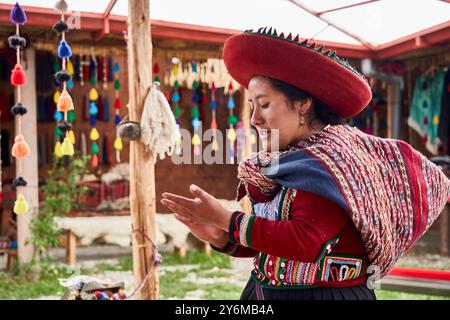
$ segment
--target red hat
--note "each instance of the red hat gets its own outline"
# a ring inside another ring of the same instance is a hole
[[[275,30],[262,28],[257,31],[248,30],[241,34],[232,36],[225,41],[223,52],[223,59],[229,73],[238,83],[247,88],[251,78],[257,75],[265,76],[277,79],[302,89],[326,104],[343,118],[349,118],[361,112],[368,104],[372,97],[371,89],[364,77],[346,61],[336,56],[336,52],[330,53],[330,50],[324,50],[323,46],[316,47],[314,43],[308,44],[307,40],[299,41],[298,35],[294,40],[290,35],[286,37],[282,34],[278,35]]]

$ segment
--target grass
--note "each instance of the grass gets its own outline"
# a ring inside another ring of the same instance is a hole
[[[160,275],[160,293],[161,299],[184,299],[192,291],[202,290],[201,299],[214,300],[221,299],[230,300],[239,299],[243,288],[231,282],[217,282],[213,284],[201,284],[186,280],[187,273],[194,273],[196,278],[206,279],[233,278],[233,274],[226,271],[231,271],[231,261],[229,257],[213,251],[211,255],[207,257],[202,251],[189,251],[185,257],[181,257],[171,254],[165,254]],[[20,268],[16,268],[12,273],[0,272],[0,299],[34,299],[44,296],[56,295],[61,296],[65,289],[59,285],[58,279],[71,277],[71,270],[62,266],[42,265],[39,270],[36,266],[25,265]],[[87,275],[100,274],[107,271],[123,271],[132,272],[132,257],[121,257],[116,264],[99,262],[94,268],[86,269],[81,269],[81,274]],[[445,297],[380,290],[376,290],[378,300],[450,300],[450,297]],[[181,265],[189,265],[193,268],[188,271],[163,269],[167,266],[178,266]]]

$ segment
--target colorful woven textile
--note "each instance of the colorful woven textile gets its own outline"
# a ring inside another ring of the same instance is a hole
[[[260,153],[240,163],[238,173],[241,183],[238,197],[243,195],[242,189],[248,184],[260,187],[261,191],[267,194],[275,192],[282,186],[315,193],[334,201],[344,208],[361,234],[371,265],[377,267],[381,276],[385,276],[398,260],[425,232],[435,220],[443,209],[449,196],[449,180],[438,167],[404,141],[374,137],[347,125],[330,126],[302,141],[296,146],[286,151],[274,153]]]

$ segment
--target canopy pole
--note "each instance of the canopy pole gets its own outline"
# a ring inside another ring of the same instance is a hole
[[[153,257],[155,250],[151,241],[156,241],[156,216],[155,193],[155,171],[153,154],[145,148],[141,141],[130,141],[130,210],[132,223],[133,267],[136,285],[144,284],[138,294],[138,298],[148,300],[159,299],[159,279],[157,271],[157,266],[154,262]],[[150,28],[150,0],[128,0],[128,58],[129,106],[130,120],[140,122],[141,116],[143,110],[145,98],[152,81],[152,46]]]

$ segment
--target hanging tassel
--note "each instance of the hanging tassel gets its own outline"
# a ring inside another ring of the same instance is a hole
[[[109,122],[110,116],[110,108],[109,97],[107,96],[104,97],[103,106],[103,121],[108,122]]]
[[[201,141],[199,135],[195,133],[194,136],[193,136],[191,141],[192,145],[197,146],[201,144]]]
[[[71,156],[75,155],[74,154],[74,149],[73,145],[70,141],[68,137],[65,137],[61,147],[61,151],[62,155]]]
[[[118,151],[120,151],[124,148],[123,147],[122,141],[120,137],[117,137],[114,142],[114,149]]]
[[[95,116],[91,116],[89,122],[90,120],[90,125],[91,127],[95,127],[97,122],[97,118],[96,120]]]
[[[67,91],[68,90],[63,90],[58,100],[57,109],[58,111],[65,112],[69,111],[74,109],[73,102],[73,101],[70,95]]]
[[[96,101],[98,98],[98,93],[96,89],[95,88],[91,88],[89,94],[89,99],[92,101]]]
[[[27,156],[30,154],[30,149],[24,138],[25,137],[21,134],[20,134],[15,137],[15,142],[12,148],[12,154],[15,158],[19,158]]]
[[[98,156],[97,154],[93,154],[92,157],[92,167],[96,168],[98,165]]]
[[[75,74],[74,67],[70,59],[69,61],[68,59],[66,67],[66,71],[71,75],[73,76]]]
[[[120,124],[121,123],[121,119],[120,115],[115,115],[115,121],[114,121],[116,126]]]
[[[120,109],[121,107],[121,102],[119,98],[117,98],[115,99],[114,108],[116,109]]]
[[[13,209],[14,213],[19,214],[24,214],[28,212],[29,210],[29,208],[28,203],[27,203],[23,194],[18,194],[17,198],[14,204],[14,208]]]
[[[17,1],[16,3],[12,8],[11,12],[10,13],[10,19],[13,24],[25,25],[23,24],[25,24],[27,20],[25,12],[18,3]]]
[[[95,142],[93,142],[91,148],[91,153],[94,154],[98,154],[99,152],[99,147],[97,143]]]
[[[68,8],[68,6],[65,0],[60,0],[55,4],[55,8],[61,12],[62,13],[63,13],[67,12]]]
[[[70,47],[66,41],[62,39],[58,48],[58,54],[59,58],[70,58],[72,55],[72,51]]]
[[[54,153],[57,158],[61,158],[63,156],[62,151],[62,145],[60,141],[57,141],[55,145],[54,152]]]
[[[234,129],[232,128],[228,130],[227,136],[228,140],[232,142],[235,141],[237,136],[236,137],[236,133]]]
[[[22,67],[20,64],[16,64],[13,70],[12,71],[11,78],[10,80],[12,85],[17,86],[26,84],[26,76]]]
[[[59,111],[56,111],[54,115],[54,120],[57,122],[59,122],[63,120],[63,113]]]
[[[57,92],[56,90],[53,96],[53,101],[56,105],[58,103],[60,95],[60,93],[57,89]]]
[[[90,115],[94,117],[94,116],[98,114],[99,111],[97,106],[95,102],[91,102],[90,104],[89,113]]]
[[[74,145],[75,145],[76,141],[74,131],[72,130],[71,129],[68,133],[68,137],[71,144]]]
[[[90,140],[95,141],[99,139],[99,134],[96,128],[93,128],[90,133]]]

